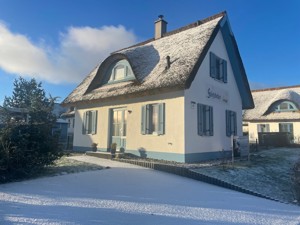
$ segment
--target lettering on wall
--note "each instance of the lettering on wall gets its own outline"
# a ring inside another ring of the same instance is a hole
[[[227,104],[229,100],[228,96],[228,92],[220,88],[215,87],[211,85],[207,85],[207,98],[218,101],[222,102]]]

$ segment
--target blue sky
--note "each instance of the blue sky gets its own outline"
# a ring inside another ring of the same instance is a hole
[[[296,0],[283,1],[273,0],[253,0],[249,1],[231,0],[129,0],[100,1],[96,0],[53,0],[49,1],[31,0],[24,1],[18,0],[0,0],[0,105],[5,96],[12,96],[13,82],[19,75],[28,78],[33,77],[42,82],[47,93],[60,98],[60,102],[71,92],[92,69],[113,51],[153,37],[154,29],[154,22],[159,14],[163,14],[168,22],[168,31],[172,30],[226,10],[240,51],[250,84],[253,89],[279,86],[300,85],[300,1]]]

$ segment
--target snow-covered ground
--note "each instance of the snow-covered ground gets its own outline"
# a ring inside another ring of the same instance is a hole
[[[24,225],[33,224],[48,224],[52,225],[69,224],[147,224],[165,224],[169,225],[186,224],[202,224],[219,225],[228,224],[293,225],[300,225],[300,207],[280,203],[255,197],[186,178],[128,164],[85,156],[75,156],[76,159],[111,167],[101,170],[51,177],[0,185],[0,224],[20,224]]]
[[[193,169],[198,172],[242,187],[285,202],[295,202],[295,185],[292,178],[294,173],[293,168],[300,156],[300,148],[273,148],[275,149],[262,150],[252,153],[249,161],[238,161],[233,164],[223,165],[201,165],[201,167]]]

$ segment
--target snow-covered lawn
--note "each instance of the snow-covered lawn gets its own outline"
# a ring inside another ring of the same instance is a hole
[[[295,202],[295,185],[293,179],[292,180],[294,174],[293,167],[300,158],[300,148],[275,148],[273,149],[263,150],[252,153],[250,161],[238,161],[233,164],[223,165],[214,165],[204,166],[194,170],[200,173],[214,177],[228,182],[242,187],[285,202]]]
[[[229,224],[294,225],[300,224],[300,207],[280,203],[255,197],[186,178],[128,164],[102,159],[85,156],[72,157],[89,162],[96,163],[105,167],[109,165],[110,169],[106,169],[32,180],[0,185],[0,224],[20,224],[24,225],[33,224],[58,224],[131,224],[166,224],[170,225],[185,224],[205,224],[216,225]]]

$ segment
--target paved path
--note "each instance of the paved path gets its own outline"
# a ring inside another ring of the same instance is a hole
[[[126,163],[124,163],[112,160],[95,157],[91,156],[83,155],[75,156],[68,157],[68,158],[80,161],[94,164],[99,165],[104,167],[119,168],[140,168],[139,166],[133,165]]]

